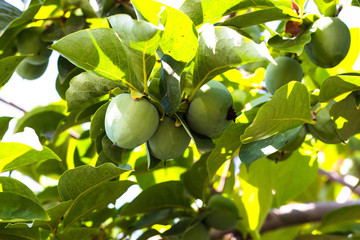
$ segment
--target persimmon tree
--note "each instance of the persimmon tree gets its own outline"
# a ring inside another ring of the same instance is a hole
[[[0,142],[0,239],[198,239],[344,239],[359,237],[360,206],[358,189],[360,141],[360,76],[355,64],[359,56],[359,28],[349,28],[341,19],[341,12],[360,6],[358,1],[344,3],[337,0],[287,0],[281,1],[259,0],[185,0],[180,3],[136,0],[31,0],[22,11],[4,0],[0,0],[0,88],[6,84],[14,73],[26,80],[36,80],[48,69],[50,54],[59,53],[57,79],[52,79],[62,100],[27,111],[18,119],[2,115],[0,119],[0,140],[7,131],[22,132],[27,126],[35,131],[42,146],[42,150],[17,142]],[[46,187],[41,192],[33,192],[27,184],[12,177],[12,172],[19,172]],[[9,129],[9,121],[16,121],[15,129]],[[44,183],[50,179],[55,183],[49,186]],[[338,201],[345,196],[347,201]]]

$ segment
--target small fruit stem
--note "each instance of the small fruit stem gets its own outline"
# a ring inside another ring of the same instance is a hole
[[[148,81],[147,77],[146,64],[146,57],[145,52],[144,50],[142,58],[143,66],[143,78],[144,92],[147,96],[149,93],[148,86],[147,81]]]

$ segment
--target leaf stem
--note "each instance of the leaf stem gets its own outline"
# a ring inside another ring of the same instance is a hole
[[[275,32],[267,26],[265,24],[261,24],[264,28],[270,32],[271,36],[277,35],[277,33]]]
[[[144,83],[143,81],[144,88],[144,92],[147,96],[149,93],[147,81],[146,63],[146,55],[144,51],[143,53],[142,61],[143,63],[143,77],[144,81],[143,79]]]

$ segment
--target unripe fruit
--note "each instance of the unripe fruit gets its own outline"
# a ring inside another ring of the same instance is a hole
[[[156,108],[148,101],[144,99],[139,99],[137,102],[132,99],[131,95],[127,93],[123,93],[113,98],[108,107],[105,116],[105,130],[108,138],[118,146],[127,149],[131,149],[141,145],[148,140],[155,132],[159,124],[159,117]]]
[[[207,206],[211,212],[205,217],[204,221],[207,226],[226,231],[233,229],[237,224],[240,218],[239,215],[238,210],[236,206],[233,201],[218,194],[211,196]]]
[[[194,226],[192,226],[184,232],[182,240],[206,240],[210,239],[210,235],[208,229],[201,223],[199,223]]]
[[[231,111],[233,102],[232,96],[228,90],[224,85],[217,81],[211,80],[206,84],[201,87],[196,93],[194,97],[190,103],[188,111],[186,115],[186,119],[189,126],[193,131],[199,134],[208,136],[212,136],[220,134],[227,128],[231,121],[228,116],[229,111]]]
[[[283,86],[291,81],[296,81],[301,82],[303,76],[303,72],[300,63],[296,60],[292,58],[284,56],[275,58],[276,66],[272,62],[267,66],[264,78],[265,84],[270,93],[274,94],[276,90]]]
[[[190,141],[190,138],[183,126],[175,127],[175,121],[169,117],[165,117],[163,121],[160,122],[158,127],[156,131],[153,136],[149,139],[148,144],[152,155],[157,158],[162,160],[171,159],[175,158],[183,154],[183,153],[188,146]]]
[[[335,123],[331,118],[329,111],[331,107],[335,102],[336,101],[332,101],[324,108],[319,111],[316,115],[316,124],[312,125],[311,124],[307,124],[307,128],[310,133],[316,138],[325,143],[332,144],[336,144],[342,142],[342,140],[339,136],[337,132],[336,124]],[[319,104],[314,106],[316,107],[320,105]]]
[[[279,150],[274,153],[267,156],[267,158],[276,162],[283,161],[287,159],[292,155],[293,151],[287,151]]]
[[[349,50],[351,38],[349,29],[339,18],[333,17],[325,17],[319,19],[315,22],[313,27],[317,28],[314,33],[311,34],[311,41],[305,45],[305,49],[308,56],[313,63],[323,68],[328,68],[333,67],[339,64],[346,56]]]
[[[44,29],[41,27],[30,27],[32,28],[27,28],[22,31],[17,37],[18,41],[18,50],[22,55],[33,54],[33,56],[29,56],[23,60],[34,65],[39,65],[43,64],[47,62],[51,54],[51,51],[52,50],[48,49],[48,45],[52,44],[49,42],[45,42],[41,41],[40,36]]]
[[[16,70],[17,74],[23,78],[29,80],[31,80],[39,78],[46,70],[48,65],[48,61],[43,64],[37,65],[30,64],[30,63],[24,60],[17,66]]]
[[[293,138],[289,139],[289,141],[281,148],[278,150],[287,151],[294,151],[300,147],[304,141],[307,133],[305,125],[301,126],[299,131]]]

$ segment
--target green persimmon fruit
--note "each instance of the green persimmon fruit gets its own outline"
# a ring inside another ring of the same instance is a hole
[[[32,55],[23,60],[34,65],[40,65],[46,63],[51,55],[51,50],[47,48],[52,42],[44,42],[39,38],[44,29],[41,27],[31,27],[25,29],[19,33],[17,37],[18,43],[18,50],[22,55],[26,55],[31,54]]]
[[[335,102],[336,101],[331,101],[331,102],[327,104],[327,106],[319,111],[316,115],[316,123],[313,125],[309,124],[305,124],[309,132],[310,133],[316,138],[321,141],[325,143],[332,144],[336,144],[342,142],[342,140],[338,134],[336,125],[329,113],[329,111],[331,107]],[[318,104],[314,106],[315,109],[321,105],[319,104]]]
[[[234,202],[231,200],[218,194],[211,196],[207,206],[211,212],[205,217],[204,221],[208,227],[212,227],[216,229],[227,231],[233,229],[237,224],[240,218],[238,210]]]
[[[121,148],[130,149],[137,147],[149,140],[155,132],[159,124],[159,116],[155,107],[148,101],[142,98],[136,101],[134,101],[129,93],[122,93],[113,98],[108,107],[105,116],[105,130],[108,137],[111,141]]]
[[[17,66],[16,71],[16,73],[23,78],[29,80],[33,80],[39,78],[46,70],[48,65],[48,61],[44,63],[39,65],[35,65],[28,62],[24,60]]]
[[[324,17],[315,21],[313,26],[316,30],[311,34],[311,41],[305,45],[305,49],[308,56],[313,63],[320,67],[325,68],[330,68],[335,66],[339,64],[346,56],[349,50],[350,46],[351,38],[349,28],[339,18],[335,17]]]
[[[204,224],[200,223],[199,223],[194,226],[192,226],[185,231],[182,238],[184,240],[206,240],[210,239],[210,236],[209,231]]]
[[[165,117],[163,121],[160,121],[159,125],[156,131],[153,136],[149,139],[148,144],[152,155],[157,158],[163,160],[172,159],[182,155],[188,146],[190,141],[190,138],[183,126],[175,126],[175,121],[169,117]]]
[[[298,61],[292,58],[284,56],[282,56],[274,59],[277,65],[270,63],[266,68],[264,79],[266,87],[272,95],[276,90],[283,86],[291,81],[296,81],[301,82],[303,75],[302,67]]]
[[[278,150],[287,151],[294,151],[300,147],[304,141],[306,136],[307,132],[305,125],[302,125],[299,129],[298,133],[288,140],[288,142],[281,148]]]
[[[227,128],[231,121],[229,114],[233,111],[232,107],[233,101],[231,93],[228,90],[223,84],[215,80],[211,80],[206,84],[201,87],[195,94],[193,99],[191,101],[188,110],[186,114],[186,119],[189,126],[193,131],[199,134],[207,136],[214,136],[220,134]]]

